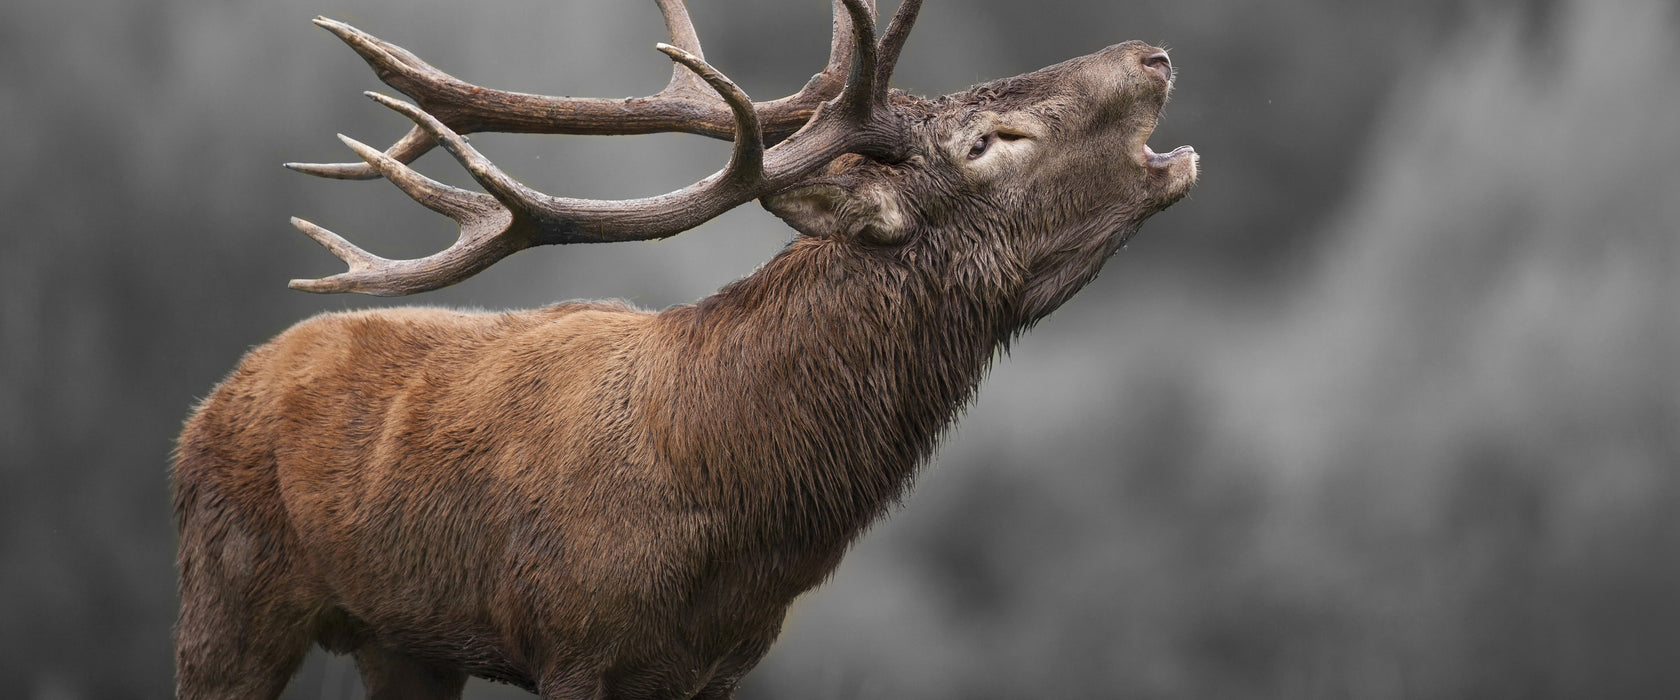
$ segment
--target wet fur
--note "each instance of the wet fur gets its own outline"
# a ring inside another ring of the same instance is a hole
[[[911,157],[895,164],[843,156],[821,177],[764,203],[802,233],[762,269],[695,304],[652,313],[613,303],[567,303],[531,311],[478,314],[422,307],[329,314],[304,321],[253,352],[193,413],[180,439],[174,479],[182,600],[177,655],[182,697],[274,697],[313,643],[356,656],[373,697],[457,697],[468,674],[512,683],[550,698],[724,698],[771,647],[788,604],[831,573],[852,541],[896,500],[975,390],[998,349],[1082,287],[1147,216],[1182,196],[1094,145],[1152,125],[1166,90],[1126,63],[1147,47],[1126,43],[1085,58],[938,100],[896,97],[921,141]],[[1033,119],[1046,130],[1030,161],[992,172],[967,166],[947,142],[961,142],[991,114]],[[1124,95],[1093,96],[1110,83]]]

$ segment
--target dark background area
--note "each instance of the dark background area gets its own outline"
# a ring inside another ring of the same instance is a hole
[[[922,95],[949,92],[1136,38],[1169,45],[1181,75],[1153,147],[1197,146],[1204,174],[1193,196],[1155,218],[1099,279],[1004,357],[905,505],[858,545],[832,581],[795,606],[780,644],[749,679],[742,698],[1680,698],[1680,216],[1680,12],[1670,0],[1558,0],[1546,2],[1262,3],[930,0],[895,82]],[[284,171],[280,162],[347,160],[335,131],[383,145],[408,124],[357,94],[380,86],[356,55],[306,21],[317,13],[352,22],[472,82],[536,93],[619,96],[656,91],[669,71],[652,2],[581,1],[25,1],[0,9],[0,563],[0,689],[23,698],[164,697],[172,690],[173,534],[167,495],[167,458],[181,419],[245,350],[314,312],[401,302],[512,309],[576,297],[622,297],[650,309],[693,300],[752,270],[791,234],[752,204],[668,242],[532,250],[454,288],[399,302],[289,292],[286,279],[331,274],[340,264],[285,223],[303,215],[387,256],[419,256],[448,244],[454,228],[383,183],[332,183]],[[478,135],[473,140],[513,174],[552,194],[622,198],[671,190],[722,166],[728,145],[695,137],[596,138]],[[825,61],[829,12],[823,1],[695,2],[692,8],[711,60],[759,98],[792,92]],[[315,654],[287,697],[358,697],[348,664]],[[433,154],[419,166],[440,179],[466,184],[454,163]],[[518,697],[510,688],[474,682],[469,697]]]

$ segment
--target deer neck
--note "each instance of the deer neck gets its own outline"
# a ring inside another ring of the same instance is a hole
[[[1001,294],[960,287],[962,277],[931,263],[915,268],[884,257],[879,251],[802,238],[753,274],[695,305],[666,311],[679,367],[664,374],[684,384],[662,388],[668,412],[657,425],[674,426],[659,447],[680,476],[721,511],[746,518],[764,540],[788,539],[838,557],[850,541],[902,494],[919,464],[929,456],[940,435],[973,394],[993,356],[1010,331]]]

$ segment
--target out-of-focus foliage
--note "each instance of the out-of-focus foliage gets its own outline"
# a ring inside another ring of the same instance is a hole
[[[1024,339],[1000,366],[903,509],[862,542],[831,583],[794,608],[783,640],[749,681],[742,697],[1548,698],[1680,696],[1680,518],[1680,60],[1680,11],[1664,0],[1565,0],[1541,3],[1132,3],[930,1],[898,82],[924,94],[1031,69],[1131,37],[1167,43],[1180,70],[1179,92],[1153,145],[1196,144],[1205,178],[1193,196],[1155,219],[1098,282]],[[353,21],[472,81],[544,93],[620,95],[656,90],[666,71],[651,3],[513,0],[474,4],[363,1],[26,3],[0,7],[0,212],[0,562],[0,685],[32,698],[157,697],[169,693],[173,575],[165,464],[180,417],[246,349],[314,311],[391,302],[289,293],[285,278],[330,273],[337,264],[284,224],[303,214],[387,254],[421,254],[447,241],[448,226],[383,184],[316,182],[278,169],[280,161],[344,158],[333,131],[376,142],[406,127],[355,93],[377,85],[354,55],[304,21],[316,12]],[[653,308],[692,299],[751,269],[789,235],[770,217],[749,207],[666,243],[530,251],[456,288],[408,302],[527,307],[566,297],[622,296]],[[721,165],[727,146],[694,138],[583,139],[480,135],[474,141],[531,184],[555,193],[624,197],[672,189]],[[822,63],[827,27],[823,2],[693,3],[709,56],[757,96],[792,91]],[[354,682],[344,662],[313,659],[288,697],[346,697]],[[462,183],[452,163],[430,156],[423,169]],[[475,682],[470,697],[517,697],[508,689]]]

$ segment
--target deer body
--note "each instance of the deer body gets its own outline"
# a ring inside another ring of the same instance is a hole
[[[183,437],[177,478],[189,513],[209,498],[273,518],[221,532],[222,548],[278,550],[288,569],[270,573],[274,584],[312,597],[292,604],[316,611],[317,629],[292,630],[352,651],[366,634],[436,662],[536,689],[531,660],[564,649],[560,663],[627,675],[751,663],[769,647],[788,603],[830,573],[853,538],[897,496],[954,412],[971,394],[1002,335],[1001,315],[973,304],[976,295],[940,293],[902,269],[871,277],[845,274],[860,264],[844,246],[812,239],[792,248],[754,275],[699,303],[652,314],[612,304],[570,303],[528,312],[486,314],[410,308],[331,314],[301,324],[255,351],[205,403]],[[678,675],[648,682],[673,697],[704,679]],[[543,629],[538,648],[520,648],[520,629]],[[260,638],[284,631],[256,627],[245,632]]]
[[[1164,53],[1136,42],[935,101],[876,92],[875,114],[841,116],[868,133],[886,114],[897,131],[888,141],[852,141],[822,115],[851,103],[849,88],[757,167],[739,141],[730,170],[695,187],[745,190],[800,233],[762,269],[697,303],[650,314],[617,303],[577,302],[511,314],[402,309],[330,314],[307,320],[253,351],[196,410],[181,436],[175,473],[182,602],[176,656],[182,697],[274,697],[312,643],[356,656],[372,697],[457,697],[468,674],[509,682],[551,698],[724,698],[769,649],[791,600],[829,576],[852,541],[895,500],[973,391],[999,348],[1081,288],[1148,216],[1183,196],[1195,178],[1195,155],[1183,149],[1162,157],[1143,145],[1171,83]],[[300,227],[351,262],[350,273],[299,286],[408,291],[469,275],[520,245],[598,234],[597,224],[555,223],[548,203],[503,182],[440,122],[411,114],[496,194],[492,198],[429,183],[388,156],[354,144],[370,166],[424,203],[463,222],[463,242],[433,260],[382,262],[310,224]],[[400,49],[342,31],[364,55],[401,56]],[[739,121],[753,118],[744,96],[726,97]],[[866,21],[860,0],[844,0],[854,29]],[[903,38],[889,27],[883,49]]]

